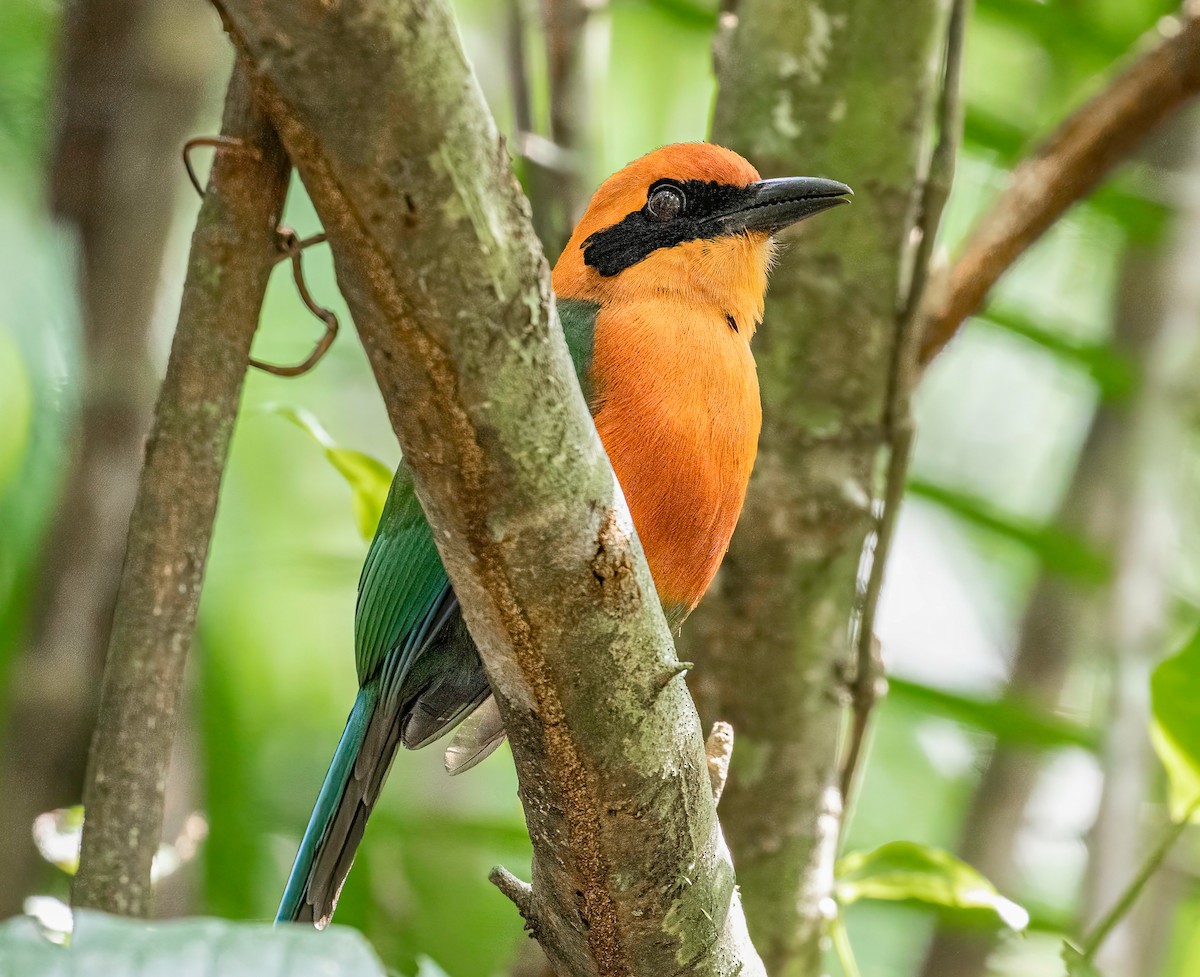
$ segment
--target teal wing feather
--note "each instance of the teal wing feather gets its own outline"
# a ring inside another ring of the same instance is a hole
[[[591,381],[591,368],[593,355],[595,319],[600,306],[595,303],[580,300],[560,299],[557,303],[557,309],[570,355],[586,401],[593,410],[593,385]]]
[[[412,474],[403,462],[399,465],[362,571],[355,620],[355,654],[360,690],[296,857],[277,916],[277,921],[311,921],[322,927],[332,917],[337,897],[399,744],[418,749],[461,722],[486,700],[490,692],[477,650],[467,630],[415,491]],[[564,299],[557,307],[573,362],[589,404],[592,400],[590,373],[597,305]]]
[[[355,617],[355,649],[357,674],[361,686],[377,675],[389,656],[411,657],[418,638],[431,612],[443,598],[450,585],[433,540],[433,535],[416,495],[410,470],[400,462],[362,571]]]

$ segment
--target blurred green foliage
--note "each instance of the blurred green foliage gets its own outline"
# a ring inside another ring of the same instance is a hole
[[[1109,346],[1118,264],[1131,243],[1156,239],[1165,217],[1154,182],[1136,166],[1055,228],[1005,280],[984,322],[971,326],[934,368],[918,399],[919,441],[906,527],[950,569],[947,579],[924,582],[912,617],[932,619],[959,600],[958,622],[975,630],[905,631],[883,653],[902,662],[884,705],[849,846],[871,851],[903,837],[952,848],[983,756],[1000,742],[1032,747],[1054,764],[1055,776],[1087,779],[1104,720],[1093,709],[1104,683],[1094,668],[1080,667],[1069,714],[1047,714],[1004,700],[998,677],[1032,582],[1045,568],[1093,587],[1107,579],[1109,558],[1050,524],[1095,403],[1128,395],[1139,380]],[[179,874],[197,873],[194,911],[241,921],[271,918],[297,843],[354,693],[352,622],[355,589],[368,535],[398,453],[362,351],[348,329],[318,371],[296,381],[251,372],[232,452],[205,590],[189,695],[195,769],[187,773],[211,828],[198,860]],[[49,220],[43,204],[54,32],[61,10],[46,0],[5,0],[0,6],[0,426],[0,691],[20,638],[41,533],[54,500],[81,373],[72,245]],[[512,768],[503,752],[466,778],[446,779],[437,749],[399,756],[339,907],[338,922],[361,930],[387,965],[408,975],[430,957],[452,977],[484,977],[505,972],[524,937],[512,908],[485,880],[496,862],[527,875],[529,854]],[[1005,171],[1070,108],[1098,88],[1113,59],[1176,5],[1170,0],[978,0],[966,60],[966,146],[942,238],[953,249],[1003,182]],[[717,0],[614,0],[594,16],[588,45],[594,61],[589,184],[658,144],[705,136],[713,91],[709,52]],[[1004,893],[1053,922],[1072,918],[1086,863],[1078,837],[1087,819],[1057,795],[1052,815],[1032,815],[1022,852],[1022,891]],[[914,974],[935,917],[907,906],[846,899],[849,932],[865,976]],[[468,50],[502,128],[511,130],[503,4],[461,0],[456,4]],[[255,355],[287,362],[307,354],[312,326],[285,273],[272,282]],[[993,970],[1004,977],[1062,977],[1058,938],[1034,936],[1002,946]],[[178,172],[161,174],[178,186],[181,218],[164,265],[160,347],[177,306],[188,228],[198,205]],[[1200,971],[1200,900],[1192,884],[1182,900],[1164,977],[1190,977]],[[1160,723],[1179,744],[1193,731],[1194,686],[1176,685],[1178,661],[1155,679]],[[311,289],[347,323],[328,255],[315,248],[304,258]],[[305,234],[318,228],[298,183],[287,220]],[[531,53],[536,123],[546,125],[541,55]],[[1200,572],[1180,583],[1180,602],[1200,607]],[[278,403],[304,430],[280,422]],[[216,125],[215,98],[202,131]]]

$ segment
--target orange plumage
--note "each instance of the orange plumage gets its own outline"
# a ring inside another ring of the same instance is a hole
[[[597,191],[553,272],[556,295],[599,302],[591,373],[596,426],[624,492],[663,605],[690,611],[702,597],[724,556],[739,515],[757,449],[761,412],[756,371],[749,344],[762,315],[773,245],[764,231],[690,241],[656,251],[613,277],[604,277],[585,263],[582,245],[594,232],[613,225],[646,202],[647,188],[662,179],[748,186],[759,181],[759,173],[739,155],[709,143],[668,146],[641,158],[605,182]]]

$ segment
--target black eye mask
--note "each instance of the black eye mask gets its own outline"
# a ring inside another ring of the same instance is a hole
[[[619,222],[589,236],[582,244],[585,264],[595,268],[603,277],[611,277],[643,260],[654,251],[675,246],[689,241],[723,236],[731,232],[716,218],[752,204],[755,195],[752,188],[696,180],[688,181],[659,180],[648,189],[647,200],[663,185],[676,187],[684,196],[684,206],[679,215],[668,220],[656,220],[645,207],[629,214]]]
[[[694,180],[690,181],[659,180],[648,188],[647,201],[654,199],[655,192],[669,188],[673,193],[665,196],[683,195],[682,207],[664,198],[656,208],[645,206],[583,241],[584,262],[608,278],[645,259],[652,252],[693,240],[718,238],[751,232],[772,234],[803,219],[849,201],[852,192],[847,185],[823,178],[791,177],[761,181],[741,186]]]

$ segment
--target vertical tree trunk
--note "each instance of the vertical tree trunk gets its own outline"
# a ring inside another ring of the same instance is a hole
[[[755,341],[765,412],[759,457],[744,516],[716,585],[685,630],[683,656],[696,661],[694,692],[705,720],[729,720],[738,742],[721,810],[745,900],[750,931],[772,977],[818,974],[822,925],[828,911],[841,803],[834,779],[842,694],[839,669],[846,661],[860,555],[869,530],[896,337],[897,309],[905,284],[902,271],[930,143],[945,5],[944,0],[913,0],[901,15],[886,0],[741,0],[733,35],[722,46],[713,139],[745,154],[769,177],[800,173],[842,179],[857,191],[853,207],[802,229],[772,283],[765,325]]]
[[[196,115],[215,52],[216,33],[202,6],[185,0],[87,0],[68,5],[59,50],[58,112],[50,191],[55,212],[79,232],[84,326],[78,429],[67,464],[57,516],[50,530],[30,619],[30,637],[14,664],[0,766],[0,879],[0,918],[18,913],[44,865],[32,842],[31,823],[40,812],[79,802],[130,515],[154,398],[155,365],[150,354],[150,325],[159,288],[161,262],[178,191],[179,147]],[[188,36],[189,51],[157,42],[161,36]]]
[[[142,916],[150,909],[150,867],[160,840],[165,779],[171,752],[185,661],[190,646],[220,484],[253,336],[270,272],[277,258],[276,235],[290,168],[273,129],[255,105],[250,78],[240,67],[233,74],[222,133],[243,145],[218,153],[195,231],[179,322],[157,408],[132,518],[85,790],[86,815],[80,864],[73,891],[73,905]]]

